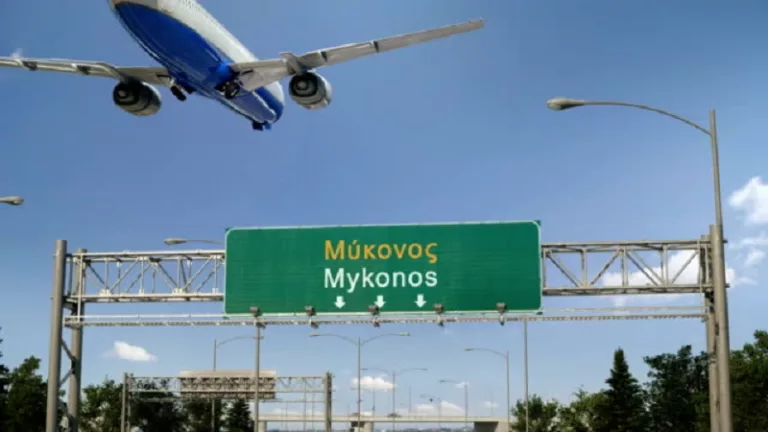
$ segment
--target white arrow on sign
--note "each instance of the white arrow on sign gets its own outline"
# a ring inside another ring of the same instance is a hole
[[[344,300],[342,296],[336,296],[335,306],[338,308],[343,308],[345,304]]]
[[[423,294],[418,294],[417,296],[417,300],[415,301],[416,305],[420,308],[424,306],[426,304],[426,300],[425,302],[424,298]]]
[[[384,306],[385,304],[384,298],[382,295],[378,295],[376,301],[374,304],[380,308]]]

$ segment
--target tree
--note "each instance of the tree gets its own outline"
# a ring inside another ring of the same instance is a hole
[[[80,428],[84,432],[119,432],[122,410],[122,384],[118,384],[114,381],[105,379],[103,383],[99,385],[89,385],[83,389],[84,396],[81,407]]]
[[[553,432],[558,431],[557,426],[557,415],[561,405],[556,400],[545,401],[539,396],[534,394],[529,397],[528,414],[529,428],[526,428],[526,411],[524,401],[518,400],[512,410],[512,414],[515,418],[515,422],[512,426],[512,431],[517,432]]]
[[[595,424],[595,432],[642,432],[647,430],[647,419],[642,388],[636,379],[631,375],[623,349],[617,349],[614,354],[613,366],[607,379],[608,389],[604,391],[604,396],[597,407],[597,413]]]
[[[238,399],[229,404],[226,410],[226,414],[223,422],[225,429],[229,432],[249,432],[253,430],[253,423],[251,419],[248,403],[243,399]]]
[[[733,399],[734,430],[743,431],[768,431],[768,332],[757,330],[754,334],[755,343],[746,343],[743,348],[732,353],[731,368]]]
[[[649,366],[650,370],[648,374],[650,381],[646,384],[649,415],[650,431],[657,432],[697,432],[703,427],[709,429],[709,413],[707,367],[707,358],[705,353],[694,357],[691,345],[686,345],[673,354],[664,354],[644,358],[645,363]]]
[[[187,432],[211,432],[212,417],[211,419],[212,400],[192,399],[184,402],[185,417],[187,420]],[[216,414],[215,432],[221,431],[221,404],[218,400],[215,406]]]
[[[172,393],[166,390],[168,387],[168,383],[161,383],[159,386],[152,383],[142,386],[143,392],[131,396],[131,427],[136,426],[140,428],[142,432],[183,432],[185,426],[184,417],[184,413],[180,402],[176,401]]]
[[[605,397],[605,393],[602,391],[594,393],[590,393],[580,388],[574,395],[575,399],[570,405],[562,407],[558,415],[560,422],[562,432],[594,432],[599,408]]]
[[[45,430],[45,419],[47,392],[47,384],[37,372],[40,365],[40,359],[33,356],[27,358],[16,368],[11,372],[9,381],[10,387],[8,392],[6,405],[7,417],[3,430],[5,432],[41,432]]]
[[[8,392],[9,388],[9,381],[10,371],[4,364],[0,362],[0,430],[5,430],[2,426],[6,423],[7,419],[7,412],[6,408]],[[0,360],[3,356],[0,349]],[[3,341],[0,337],[0,346]]]

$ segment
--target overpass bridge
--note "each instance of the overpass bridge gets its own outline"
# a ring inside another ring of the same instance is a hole
[[[358,424],[358,415],[331,415],[331,423],[343,422],[351,424],[353,430],[360,432],[373,432],[375,429],[374,424],[379,423],[385,427],[393,422],[400,423],[435,423],[439,424],[448,423],[472,423],[476,432],[508,432],[509,428],[506,417],[476,416],[457,416],[411,415],[395,417],[362,415]],[[267,432],[267,422],[325,422],[326,418],[322,415],[302,415],[274,413],[259,415],[259,432]]]
[[[508,420],[504,417],[478,416],[461,416],[411,415],[395,417],[394,421],[400,423],[462,423],[466,422],[475,423],[502,423]],[[307,415],[287,414],[272,413],[268,414],[259,414],[260,421],[273,422],[324,422],[326,418],[322,415]],[[363,415],[360,417],[363,422],[384,423],[391,423],[394,418],[387,416],[377,416]],[[357,422],[359,418],[355,415],[340,415],[334,414],[332,417],[332,422]]]

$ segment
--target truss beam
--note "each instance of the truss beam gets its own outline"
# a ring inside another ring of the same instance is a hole
[[[666,241],[640,241],[561,243],[547,243],[542,246],[544,284],[543,296],[584,296],[590,295],[698,293],[712,288],[709,280],[696,276],[701,252],[711,248],[708,240],[670,240]],[[69,266],[81,264],[86,268],[84,289],[79,292],[67,291],[67,301],[71,304],[93,303],[210,302],[223,302],[223,284],[225,255],[223,250],[190,250],[182,251],[117,252],[113,253],[76,252],[66,256]],[[683,258],[671,263],[672,254],[680,254]]]
[[[227,399],[252,398],[255,393],[253,377],[238,376],[224,377],[220,376],[214,377],[156,376],[138,376],[127,375],[128,387],[130,395],[141,395],[152,399],[159,398],[204,399]],[[324,394],[326,390],[324,376],[284,376],[270,378],[260,377],[259,382],[259,390],[260,400],[275,401],[277,393],[308,394],[316,393]]]

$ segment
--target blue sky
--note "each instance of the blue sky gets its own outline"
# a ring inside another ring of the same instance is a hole
[[[0,207],[0,312],[5,360],[12,365],[31,354],[47,359],[52,244],[57,237],[93,251],[159,249],[167,236],[223,239],[224,228],[234,226],[425,222],[541,219],[543,241],[570,241],[698,238],[712,222],[711,164],[707,138],[689,127],[657,115],[629,109],[596,107],[559,113],[546,110],[545,101],[553,96],[631,101],[663,107],[706,125],[708,108],[718,109],[726,235],[732,244],[758,245],[728,249],[729,265],[742,282],[730,292],[732,344],[740,347],[764,322],[765,272],[760,262],[768,222],[767,149],[763,132],[768,65],[759,41],[768,39],[768,4],[759,0],[732,2],[700,1],[441,1],[295,2],[229,0],[202,3],[261,58],[285,51],[300,52],[485,17],[489,21],[482,31],[324,69],[322,73],[334,84],[334,102],[327,110],[310,112],[290,103],[281,122],[269,133],[253,133],[248,123],[211,102],[194,96],[181,105],[163,89],[165,105],[155,118],[134,118],[111,105],[111,80],[9,70],[0,71],[2,129],[0,195],[22,195],[28,200],[22,208]],[[378,340],[366,348],[364,362],[367,367],[431,369],[402,378],[415,394],[432,393],[461,406],[462,392],[436,383],[442,377],[470,382],[470,411],[489,414],[484,401],[503,401],[503,362],[489,355],[461,353],[469,343],[512,352],[512,397],[523,396],[521,326],[474,325],[386,327],[385,331],[411,331],[412,338]],[[687,342],[703,348],[704,328],[699,321],[537,323],[530,327],[530,391],[564,399],[581,385],[591,390],[603,385],[615,347],[625,348],[635,374],[644,378],[641,356],[672,350]],[[30,0],[0,5],[0,54],[22,49],[25,56],[103,60],[122,65],[151,65],[151,61],[118,25],[104,1],[86,5]],[[89,383],[127,371],[151,375],[210,368],[212,339],[241,335],[244,330],[203,328],[139,329],[86,329],[84,380]],[[318,374],[331,369],[340,379],[337,406],[341,412],[355,400],[348,386],[355,363],[354,346],[335,340],[308,339],[309,328],[267,328],[262,365],[285,374]],[[221,349],[220,368],[251,368],[252,344],[237,341]],[[157,357],[153,362],[130,362],[104,356],[117,340],[141,347]],[[546,301],[545,307],[611,305],[610,299]],[[353,337],[374,335],[373,328],[352,326],[323,329]]]

